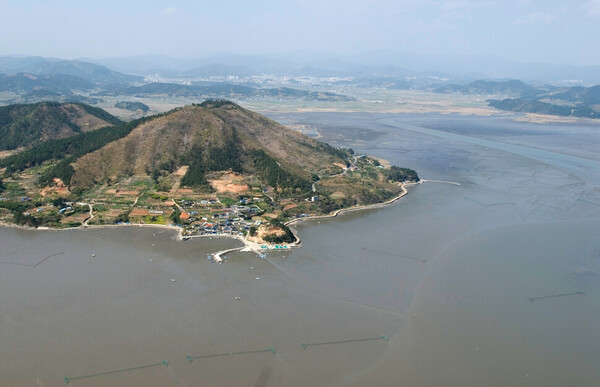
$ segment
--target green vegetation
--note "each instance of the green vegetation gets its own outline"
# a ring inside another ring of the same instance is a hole
[[[239,148],[239,141],[236,130],[232,127],[231,137],[228,139],[223,147],[209,146],[207,152],[207,157],[205,158],[206,170],[211,171],[217,171],[230,169],[235,172],[241,173],[243,170],[241,156],[241,151]]]
[[[75,119],[85,113],[105,121],[109,125],[120,124],[120,120],[101,109],[82,104],[69,103],[64,105],[53,101],[33,104],[19,104],[0,107],[0,150],[9,149],[15,149],[22,146],[29,146],[40,143],[45,140],[75,135],[81,132],[82,128],[77,124]]]
[[[500,110],[505,110],[519,112],[524,112],[544,114],[563,116],[567,116],[571,115],[571,108],[566,106],[560,106],[544,102],[532,100],[514,99],[505,99],[501,100],[489,100],[489,106],[493,107]]]
[[[38,181],[41,186],[46,186],[52,183],[54,178],[58,178],[62,181],[67,185],[69,185],[71,178],[74,174],[74,170],[70,163],[75,159],[72,157],[68,157],[49,168],[41,175]]]
[[[197,105],[204,108],[219,108],[223,107],[228,106],[234,107],[238,105],[228,100],[224,99],[208,99],[203,102]]]
[[[130,86],[112,89],[104,91],[106,95],[116,95],[142,97],[149,97],[161,95],[167,95],[173,97],[220,98],[238,98],[242,97],[249,98],[255,97],[264,98],[293,99],[297,99],[317,101],[354,101],[354,98],[329,92],[316,92],[290,88],[286,87],[270,88],[263,88],[230,83],[221,83],[206,85],[188,85],[169,83],[151,83],[140,86]],[[222,107],[218,104],[213,107]]]
[[[125,223],[129,222],[129,211],[121,213],[115,218],[115,223]]]
[[[297,175],[292,174],[282,168],[275,159],[262,150],[253,150],[251,153],[255,168],[260,176],[272,187],[279,187],[285,189],[294,189],[298,188],[302,191],[306,191],[310,190],[312,182],[309,180]]]
[[[505,110],[519,112],[523,112],[563,116],[570,116],[590,118],[600,118],[600,111],[597,111],[586,105],[579,105],[574,107],[558,105],[535,100],[515,99],[506,99],[502,100],[488,100],[489,106],[490,106],[500,110]]]
[[[6,201],[0,201],[0,208],[4,208],[7,209],[12,212],[19,212],[21,213],[31,208],[33,208],[33,204],[30,202],[26,202]]]
[[[218,199],[225,207],[229,207],[237,202],[235,201],[237,200],[227,197],[222,197]]]
[[[207,180],[206,180],[203,163],[201,162],[195,162],[191,164],[185,175],[181,178],[181,185],[189,187],[208,187],[209,185]]]
[[[38,227],[42,223],[36,218],[31,216],[27,216],[22,213],[34,207],[34,204],[30,202],[3,201],[0,201],[0,207],[8,210],[12,212],[13,216],[13,222],[18,225],[33,227]]]
[[[402,182],[406,181],[417,182],[420,180],[417,174],[414,170],[406,168],[402,168],[397,166],[392,166],[385,172],[388,179],[395,182]]]
[[[40,164],[45,161],[53,159],[62,159],[69,155],[77,157],[95,150],[110,142],[123,137],[129,133],[137,124],[133,122],[115,127],[108,127],[64,139],[54,140],[48,141],[26,151],[20,153],[0,160],[0,167],[8,167],[12,170],[22,170],[29,167]]]
[[[251,236],[255,236],[257,231],[257,227],[255,226],[251,226],[248,231],[248,234]]]
[[[20,171],[33,166],[39,165],[45,161],[55,159],[60,160],[69,156],[76,158],[94,151],[111,142],[126,136],[137,126],[149,120],[149,118],[141,118],[136,120],[116,126],[106,127],[90,132],[83,133],[69,138],[47,141],[23,152],[1,159],[0,160],[0,167],[6,167],[10,171]]]
[[[100,108],[92,106],[86,104],[76,103],[70,103],[80,107],[84,109],[87,113],[92,115],[105,121],[113,125],[118,125],[123,123],[123,121]]]
[[[535,92],[533,87],[526,84],[521,81],[512,79],[514,80],[500,81],[492,81],[480,80],[474,81],[466,85],[460,85],[454,84],[442,86],[435,89],[434,91],[440,93],[448,93],[457,92],[465,94],[483,94],[506,93],[522,95],[531,94]]]
[[[170,218],[173,222],[175,224],[179,224],[181,223],[180,214],[181,216],[181,212],[177,207],[171,215]]]
[[[186,235],[212,233],[263,235],[262,230],[266,226],[264,241],[269,243],[291,243],[295,238],[282,221],[293,218],[318,215],[345,207],[382,202],[398,195],[401,189],[397,181],[419,180],[415,171],[397,167],[386,169],[375,159],[367,156],[357,157],[351,149],[338,149],[302,135],[228,101],[217,100],[134,121],[79,134],[65,139],[51,140],[19,153],[0,160],[0,167],[8,169],[0,185],[3,195],[1,215],[4,219],[12,213],[12,222],[32,226],[72,227],[80,225],[87,217],[88,207],[71,204],[78,201],[95,202],[93,224],[131,222],[183,225]],[[220,203],[206,193],[218,191]],[[171,115],[148,125],[140,126],[148,121]],[[181,219],[182,211],[192,214],[190,218]],[[181,177],[181,166],[187,166],[187,172]],[[168,198],[173,198],[183,209],[171,203]],[[53,182],[57,177],[68,187]],[[256,224],[263,224],[259,233]]]
[[[284,231],[284,235],[269,234],[264,236],[263,240],[269,243],[277,244],[284,243],[293,243],[295,240],[295,238],[288,226],[284,225],[281,221],[277,219],[273,219],[270,223],[273,227],[280,229]]]
[[[151,193],[149,196],[154,199],[164,201],[168,199],[168,197],[167,196],[156,193]]]
[[[131,111],[135,111],[140,110],[144,113],[146,113],[149,111],[149,107],[145,104],[140,102],[132,102],[126,101],[128,102],[122,101],[124,102],[119,102],[114,105],[114,107]]]
[[[465,85],[451,84],[438,87],[433,91],[439,93],[488,94],[494,94],[509,98],[488,100],[488,105],[500,110],[562,116],[567,116],[591,118],[600,118],[600,85],[589,87],[576,86],[572,87],[566,87],[547,85],[528,85],[518,80],[496,81],[490,81],[478,80]]]

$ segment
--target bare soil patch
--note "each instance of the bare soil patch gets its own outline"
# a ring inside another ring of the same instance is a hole
[[[245,179],[243,175],[233,172],[226,172],[217,178],[208,180],[212,187],[219,193],[241,193],[245,192],[249,190],[248,185],[245,183]]]

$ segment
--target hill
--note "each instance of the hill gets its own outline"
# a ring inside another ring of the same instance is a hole
[[[82,104],[68,103],[42,102],[44,103],[13,105],[0,107],[0,150],[8,150],[20,147],[29,147],[48,140],[70,137],[79,133],[92,131],[102,127],[118,124],[120,120],[101,109]]]
[[[47,90],[59,93],[67,93],[74,90],[85,91],[89,91],[97,87],[94,83],[79,77],[70,75],[58,74],[35,75],[28,73],[19,73],[14,75],[10,75],[0,74],[0,91],[6,91],[16,93],[27,93],[36,90]]]
[[[89,217],[91,205],[72,204],[84,202],[94,203],[92,224],[112,224],[122,222],[168,224],[181,224],[185,235],[221,234],[249,236],[272,243],[290,243],[294,237],[284,224],[286,220],[324,214],[345,207],[385,202],[404,191],[400,182],[419,180],[416,171],[397,167],[385,168],[374,158],[355,155],[351,149],[337,149],[285,127],[267,118],[224,100],[209,100],[201,104],[188,106],[165,113],[78,134],[71,137],[43,142],[17,154],[0,159],[0,172],[4,174],[3,184],[6,188],[0,201],[0,220],[35,226],[68,227],[81,224]]]
[[[580,105],[575,107],[553,104],[536,100],[516,99],[504,99],[502,100],[489,100],[489,106],[493,107],[497,109],[518,112],[522,112],[562,116],[570,116],[586,118],[600,118],[600,110],[597,111],[586,105]]]
[[[533,87],[526,84],[518,80],[496,81],[478,80],[465,85],[452,84],[441,86],[435,89],[434,92],[441,93],[452,93],[475,94],[496,94],[500,93],[507,94],[514,94],[520,96],[531,94],[534,90]]]
[[[148,112],[150,109],[146,104],[139,102],[122,101],[115,104],[114,107],[131,111],[136,111],[141,110],[144,114]]]
[[[501,81],[487,81],[479,80],[465,85],[446,85],[438,87],[433,91],[441,93],[485,94],[489,95],[494,94],[505,97],[510,94],[511,98],[495,99],[488,100],[489,106],[502,110],[563,116],[569,116],[589,118],[600,118],[600,85],[587,88],[579,86],[571,87],[562,87],[546,85],[531,86],[517,80]]]
[[[230,102],[212,101],[199,105],[189,106],[150,120],[136,127],[126,136],[82,157],[73,164],[75,172],[71,181],[72,186],[88,188],[97,183],[118,180],[130,175],[169,174],[184,165],[189,167],[183,182],[190,186],[207,185],[204,175],[211,171],[231,170],[240,173],[259,173],[263,179],[268,180],[274,175],[270,185],[283,189],[308,188],[311,183],[311,173],[331,168],[336,163],[345,163],[345,158],[334,149]]]
[[[143,77],[125,74],[112,70],[104,66],[88,62],[72,60],[67,60],[37,57],[24,57],[0,56],[0,73],[12,74],[21,73],[28,73],[36,75],[51,75],[60,74],[80,78],[92,83],[102,85],[119,84],[143,81]]]

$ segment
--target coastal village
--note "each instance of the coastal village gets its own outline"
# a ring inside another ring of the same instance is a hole
[[[285,225],[302,219],[325,215],[339,209],[351,207],[352,181],[365,174],[383,177],[383,172],[387,170],[377,159],[362,155],[352,157],[352,162],[345,166],[339,165],[336,173],[314,183],[310,192],[296,197],[283,196],[275,187],[263,186],[254,176],[226,171],[214,172],[208,178],[211,188],[210,192],[179,186],[187,167],[182,167],[171,175],[155,181],[147,176],[133,176],[114,185],[99,185],[76,197],[58,177],[48,186],[40,190],[36,184],[35,173],[21,174],[5,180],[6,189],[0,197],[0,201],[18,202],[26,210],[22,212],[22,221],[25,225],[68,229],[76,227],[98,227],[120,225],[154,225],[170,227],[178,230],[182,238],[230,236],[242,239],[255,250],[266,249],[285,249],[295,245],[297,240]],[[401,193],[402,182],[393,183],[389,182],[386,187],[395,187],[392,197]],[[6,219],[10,213],[6,208],[0,208],[0,215]],[[381,198],[375,198],[373,202],[382,203]]]

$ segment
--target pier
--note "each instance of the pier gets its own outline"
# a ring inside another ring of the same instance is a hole
[[[221,263],[223,260],[222,255],[224,255],[230,252],[236,251],[240,251],[248,247],[244,246],[241,246],[243,247],[239,247],[225,250],[219,251],[213,254],[212,255],[213,260],[218,263]]]

